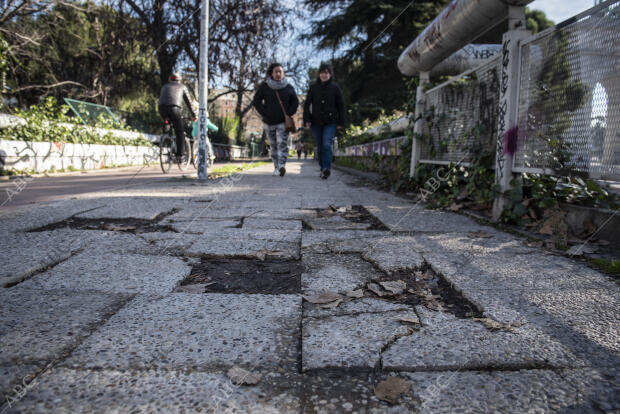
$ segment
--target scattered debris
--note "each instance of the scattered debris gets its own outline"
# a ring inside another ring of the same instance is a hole
[[[321,306],[324,309],[331,309],[335,308],[340,305],[339,304],[343,302],[342,298],[337,300],[330,303],[325,304]]]
[[[362,298],[364,295],[364,293],[362,289],[358,289],[356,290],[347,291],[346,293],[346,296],[352,298]]]
[[[367,288],[378,296],[381,297],[388,295],[389,295],[389,293],[383,290],[378,284],[374,283],[368,283],[367,286]]]
[[[235,366],[228,370],[227,374],[233,384],[238,385],[255,385],[261,380],[262,376],[259,374],[253,373],[242,368]]]
[[[397,320],[403,322],[418,325],[420,325],[420,322],[418,318],[414,316],[400,316],[402,317],[398,317]]]
[[[493,234],[485,231],[483,230],[479,230],[481,231],[476,231],[468,232],[468,237],[473,238],[489,238],[493,237]]]
[[[387,402],[391,404],[396,404],[401,394],[406,393],[410,390],[411,384],[408,382],[398,377],[390,376],[385,380],[381,382],[374,388],[375,396],[379,399],[383,401]]]
[[[541,248],[544,246],[544,242],[542,241],[531,241],[527,243],[527,247],[540,248]]]
[[[518,327],[523,325],[523,323],[516,322],[514,323],[504,324],[492,319],[488,318],[473,318],[474,321],[480,322],[488,329],[492,331],[506,331],[511,332],[514,327]]]
[[[128,225],[109,223],[107,223],[103,225],[103,229],[105,230],[114,231],[131,231],[136,230],[137,227],[134,225]]]
[[[390,292],[395,295],[398,295],[403,293],[407,287],[406,283],[405,282],[401,280],[396,280],[398,281],[394,281],[380,282],[379,283],[384,289]]]
[[[325,304],[332,303],[338,301],[342,301],[343,297],[339,294],[331,291],[327,291],[320,294],[308,296],[302,296],[305,300],[311,303],[316,304]]]
[[[455,212],[457,212],[464,207],[463,204],[452,203],[447,209],[447,210]]]

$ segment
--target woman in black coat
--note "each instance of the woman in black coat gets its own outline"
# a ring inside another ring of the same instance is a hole
[[[315,83],[310,86],[304,105],[304,123],[307,127],[311,127],[315,138],[316,147],[321,173],[321,178],[325,179],[329,178],[332,158],[332,143],[336,130],[344,127],[344,102],[341,90],[337,84],[332,81],[332,68],[327,64],[321,64],[319,68],[319,77]]]

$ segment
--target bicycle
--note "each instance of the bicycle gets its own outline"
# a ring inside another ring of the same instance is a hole
[[[189,139],[185,136],[185,141],[184,150],[180,162],[176,158],[176,136],[172,130],[172,126],[169,120],[167,118],[164,122],[163,130],[159,144],[160,149],[159,153],[161,170],[164,174],[169,172],[173,163],[176,163],[181,171],[186,171],[190,164],[195,165],[195,149],[193,143],[193,139]],[[188,150],[190,151],[189,153],[193,155],[188,157]]]

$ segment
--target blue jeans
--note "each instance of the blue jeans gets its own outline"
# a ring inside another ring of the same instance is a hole
[[[312,126],[313,134],[315,138],[315,151],[317,152],[319,163],[321,170],[331,168],[332,154],[332,143],[337,127],[335,123],[322,126]]]

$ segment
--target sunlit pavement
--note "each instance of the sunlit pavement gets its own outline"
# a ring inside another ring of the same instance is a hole
[[[129,171],[66,179],[65,186],[74,187],[61,201],[38,195],[39,204],[14,204],[0,210],[2,245],[0,328],[2,341],[0,356],[2,407],[6,412],[158,412],[265,413],[356,412],[360,413],[549,412],[617,412],[620,408],[618,383],[620,307],[620,290],[614,281],[576,261],[542,252],[525,241],[453,213],[427,210],[411,201],[369,188],[357,179],[333,169],[330,179],[321,181],[317,164],[292,160],[284,177],[274,176],[269,165],[202,185],[187,177],[161,178],[154,167],[121,186],[133,172]]]

